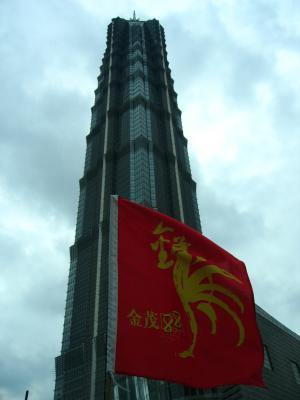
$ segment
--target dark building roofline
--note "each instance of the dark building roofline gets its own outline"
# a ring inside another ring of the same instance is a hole
[[[263,309],[260,306],[256,305],[256,310],[257,314],[258,314],[266,319],[273,324],[287,333],[299,341],[300,341],[300,337],[299,335],[288,328],[276,319],[273,317]]]

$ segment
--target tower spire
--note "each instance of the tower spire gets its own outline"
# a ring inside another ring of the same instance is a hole
[[[136,14],[134,9],[133,14],[133,19],[135,22],[136,18]]]

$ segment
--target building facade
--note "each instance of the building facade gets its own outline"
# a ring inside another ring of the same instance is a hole
[[[106,337],[108,318],[107,302],[108,294],[108,243],[110,195],[117,194],[165,213],[201,231],[196,195],[196,185],[191,176],[186,139],[183,134],[180,111],[177,104],[177,95],[174,89],[167,58],[164,30],[157,20],[140,21],[135,18],[128,20],[117,18],[113,19],[107,30],[107,45],[99,75],[92,114],[90,131],[86,138],[87,143],[84,173],[81,179],[75,240],[70,249],[70,267],[61,353],[56,359],[55,400],[78,400],[127,399],[180,399],[184,398],[219,399],[280,399],[284,397],[268,397],[266,390],[253,393],[254,389],[243,387],[222,388],[203,391],[172,384],[132,377],[116,377],[120,385],[111,390],[110,379],[106,373]],[[300,344],[299,338],[293,338],[290,345],[298,354],[291,352],[291,370],[288,374],[292,393],[298,393],[300,398],[300,386],[296,378],[292,381],[292,375],[298,371],[300,360],[299,354]],[[275,324],[269,329],[267,319],[262,312],[258,315],[262,332],[273,333]],[[269,358],[273,344],[265,349]],[[287,400],[297,398],[285,396]],[[274,372],[276,362],[272,361]]]

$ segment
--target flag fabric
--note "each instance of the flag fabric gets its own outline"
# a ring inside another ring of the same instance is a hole
[[[113,372],[175,382],[195,387],[203,388],[239,384],[265,386],[262,379],[263,357],[263,347],[257,326],[253,292],[244,263],[192,228],[168,216],[113,195],[111,210],[110,237],[109,286],[108,370]]]

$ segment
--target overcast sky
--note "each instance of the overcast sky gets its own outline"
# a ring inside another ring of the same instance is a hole
[[[0,266],[0,400],[23,399],[26,389],[30,390],[30,400],[51,400],[54,387],[54,358],[60,351],[69,259],[68,248],[73,242],[79,189],[78,180],[82,175],[86,136],[89,132],[90,110],[94,100],[94,91],[105,46],[107,25],[113,17],[131,18],[134,8],[141,19],[157,18],[165,28],[169,60],[182,114],[185,135],[188,139],[193,177],[197,181],[199,205],[204,234],[246,262],[253,286],[256,302],[289,328],[300,334],[300,272],[299,268],[300,210],[299,188],[300,112],[300,2],[296,0],[216,0],[112,1],[90,0],[0,0],[0,72],[1,86],[0,121],[1,126],[0,185]]]

